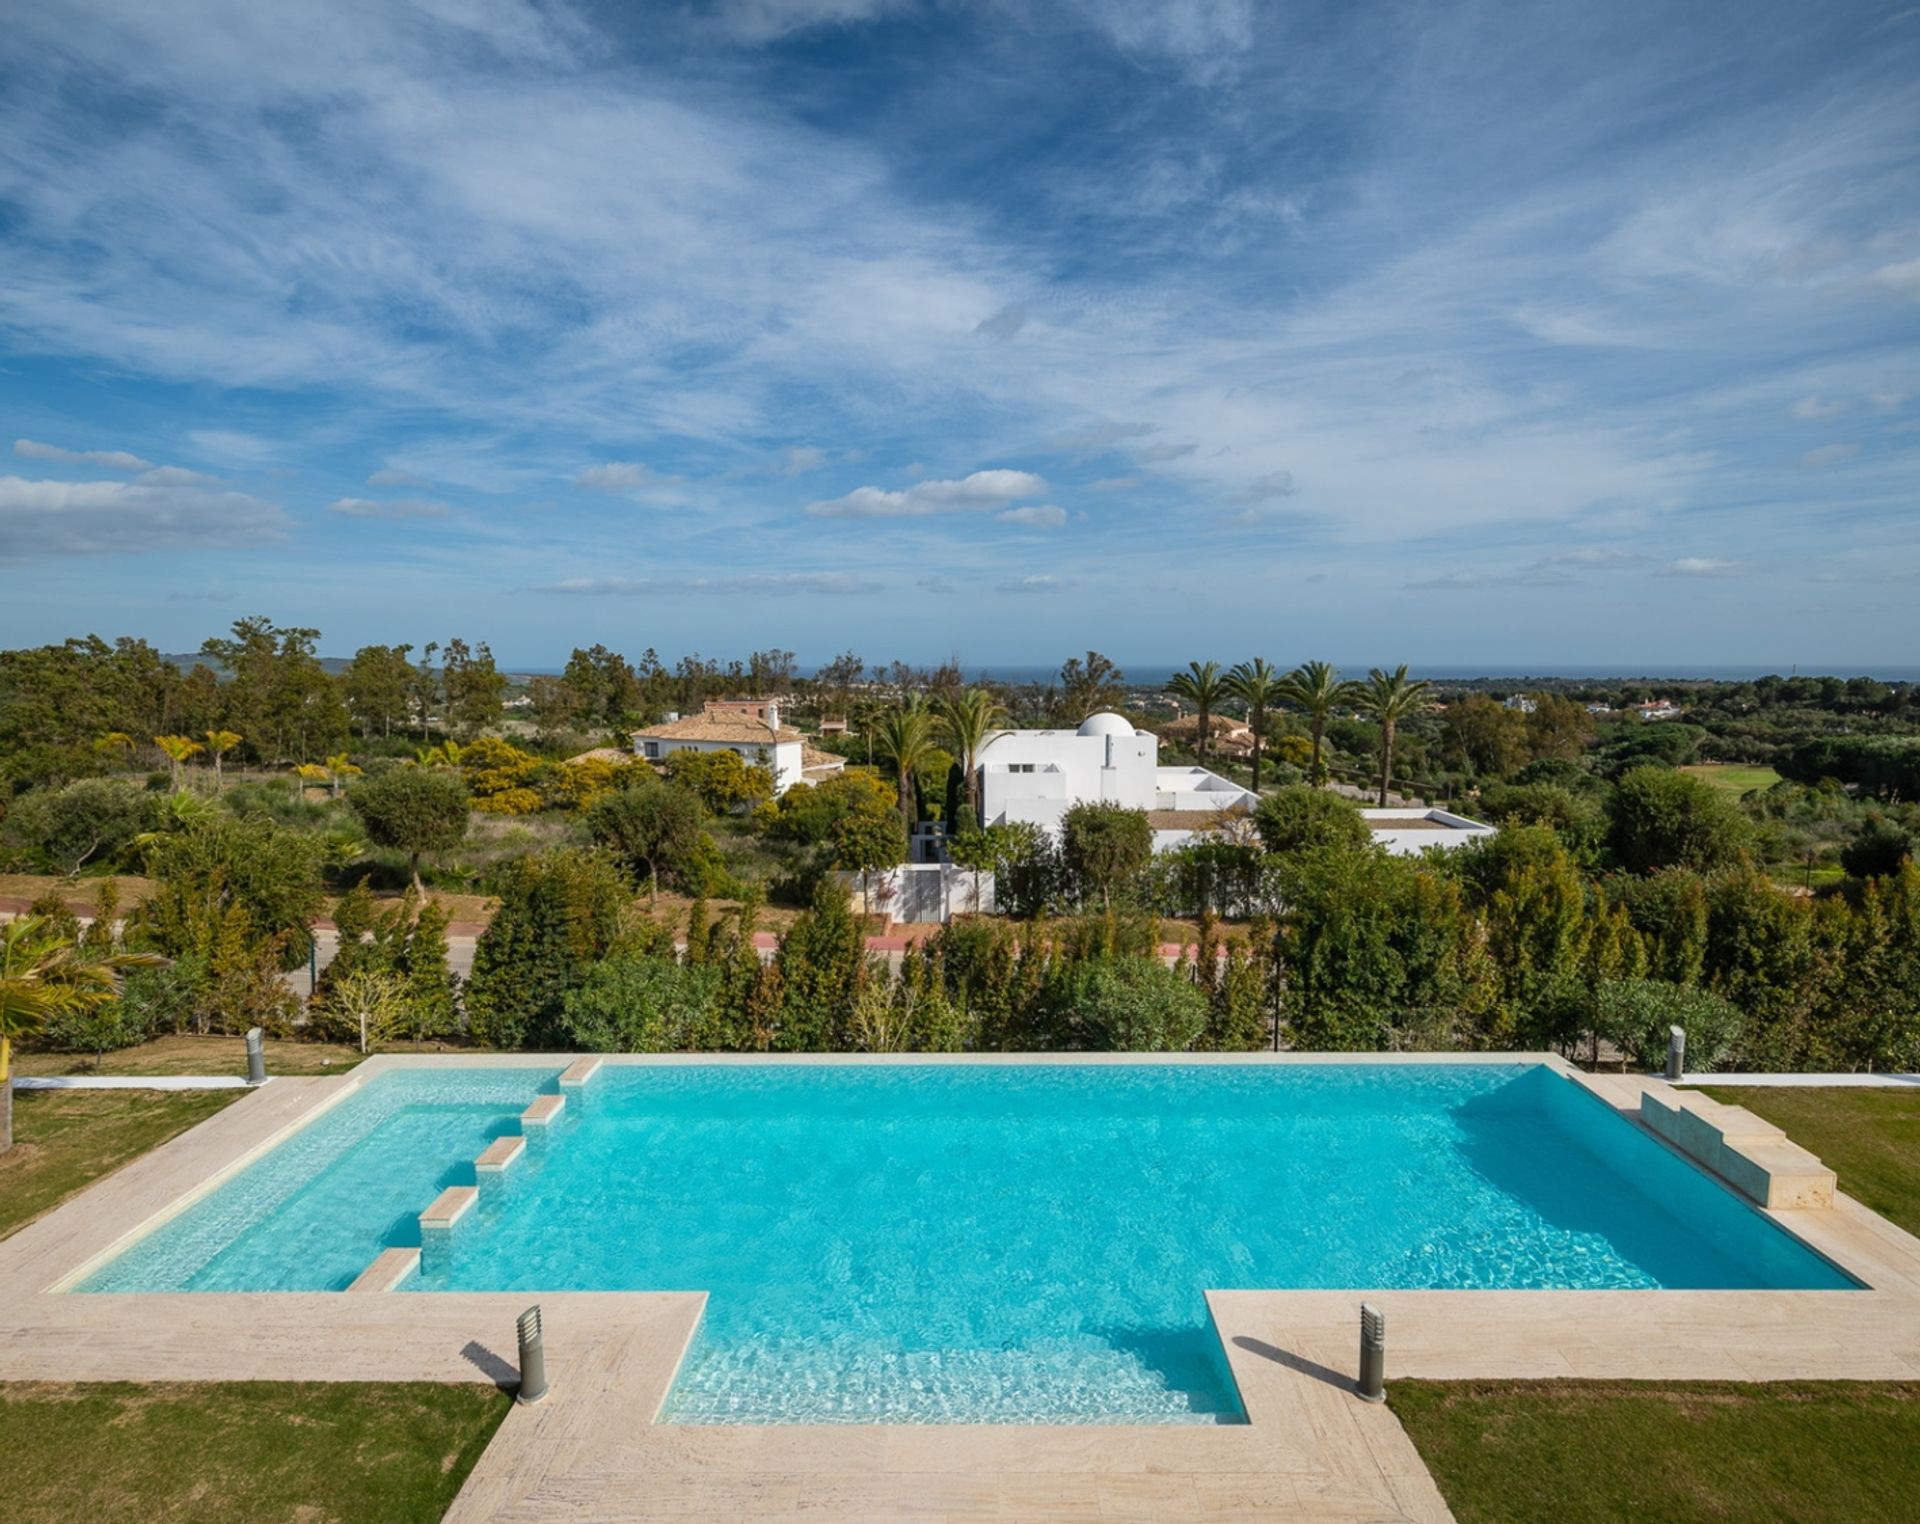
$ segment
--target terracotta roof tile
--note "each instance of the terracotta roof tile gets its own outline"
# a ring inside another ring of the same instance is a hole
[[[697,715],[634,732],[635,737],[643,739],[705,741],[754,744],[802,742],[801,732],[784,726],[776,733],[763,721],[743,713],[705,712]]]

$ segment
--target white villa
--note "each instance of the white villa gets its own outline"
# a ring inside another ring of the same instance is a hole
[[[1258,802],[1251,791],[1198,766],[1158,766],[1158,738],[1111,712],[1093,713],[1075,730],[1024,730],[1003,732],[981,749],[978,760],[982,825],[1030,822],[1057,836],[1066,810],[1082,802],[1102,802],[1148,811],[1157,851],[1180,844],[1208,826],[1221,813],[1246,814]]]
[[[1392,855],[1413,856],[1428,848],[1452,849],[1498,834],[1497,828],[1444,809],[1414,805],[1405,807],[1362,809],[1361,813],[1375,842]]]
[[[782,795],[798,783],[818,783],[844,770],[845,759],[809,746],[800,731],[781,725],[779,702],[771,699],[708,700],[700,714],[684,718],[670,714],[664,723],[632,733],[634,755],[657,763],[676,750],[735,751],[750,765],[765,766],[774,775],[776,795]]]

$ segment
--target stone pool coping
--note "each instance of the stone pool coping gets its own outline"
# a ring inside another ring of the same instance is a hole
[[[1250,1422],[1214,1428],[1062,1426],[673,1426],[654,1421],[705,1309],[704,1292],[63,1294],[59,1291],[375,1077],[398,1068],[565,1068],[578,1055],[378,1056],[341,1077],[277,1079],[0,1242],[0,1377],[48,1380],[372,1379],[512,1382],[514,1317],[536,1298],[545,1312],[552,1400],[511,1414],[449,1514],[450,1519],[875,1517],[1303,1517],[1445,1519],[1448,1511],[1391,1413],[1353,1399],[1357,1301],[1364,1295],[1387,1311],[1389,1378],[1920,1379],[1920,1242],[1841,1194],[1830,1209],[1764,1213],[1867,1285],[1860,1291],[1209,1291],[1207,1302]],[[1643,1094],[1671,1106],[1682,1093],[1652,1077],[1583,1074],[1554,1055],[1514,1054],[928,1055],[607,1055],[605,1063],[1331,1064],[1545,1063],[1638,1125]]]

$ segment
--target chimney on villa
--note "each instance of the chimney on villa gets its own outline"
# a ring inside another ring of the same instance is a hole
[[[780,728],[780,714],[778,700],[767,702],[765,709],[766,722],[770,730],[777,734]]]

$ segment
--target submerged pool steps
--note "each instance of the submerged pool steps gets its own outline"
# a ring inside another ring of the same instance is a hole
[[[389,1292],[395,1290],[419,1270],[421,1251],[417,1248],[390,1248],[383,1251],[372,1263],[347,1289],[351,1293]]]
[[[538,1095],[519,1115],[520,1133],[495,1138],[472,1163],[477,1180],[497,1180],[528,1154],[529,1136],[546,1136],[567,1105],[565,1094]],[[351,1292],[383,1292],[396,1290],[421,1268],[422,1248],[386,1248],[347,1289]],[[446,1235],[479,1202],[481,1189],[477,1186],[447,1186],[417,1220],[424,1245],[431,1235]],[[569,1090],[584,1087],[602,1069],[602,1061],[597,1055],[573,1060],[558,1077],[558,1083]]]
[[[449,1229],[478,1202],[478,1189],[471,1186],[454,1186],[445,1188],[430,1207],[419,1215],[419,1224],[423,1233],[434,1230]]]
[[[474,1167],[477,1174],[498,1174],[503,1172],[522,1157],[526,1150],[526,1139],[524,1135],[511,1135],[496,1139],[475,1159]]]
[[[604,1063],[600,1056],[589,1056],[576,1059],[560,1074],[558,1082],[563,1088],[576,1088],[586,1085],[599,1071]]]
[[[556,1094],[539,1096],[521,1112],[520,1122],[523,1130],[530,1127],[545,1127],[553,1123],[566,1105],[566,1096]]]

